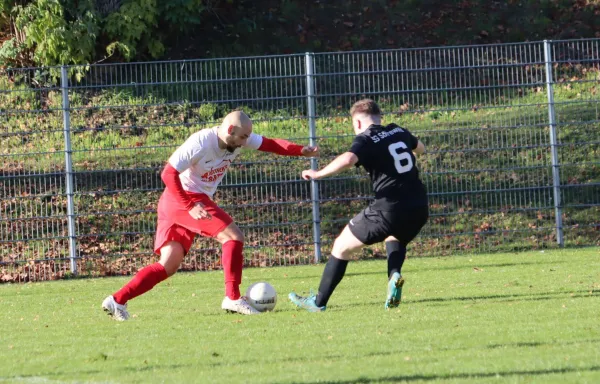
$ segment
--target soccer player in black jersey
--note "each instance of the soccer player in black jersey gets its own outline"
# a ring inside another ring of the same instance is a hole
[[[363,166],[368,173],[372,182],[375,198],[372,203],[352,219],[335,241],[331,254],[325,267],[317,294],[304,297],[293,292],[289,294],[289,299],[298,306],[312,312],[324,311],[331,295],[344,276],[348,261],[353,253],[365,246],[385,241],[388,264],[388,281],[387,298],[385,304],[386,309],[397,307],[400,303],[404,279],[400,273],[406,254],[406,246],[417,235],[428,219],[428,201],[425,188],[419,177],[415,156],[424,153],[425,146],[407,130],[395,124],[381,125],[381,112],[379,107],[373,100],[364,99],[355,103],[350,110],[353,125],[356,136],[349,151],[342,154],[321,170],[306,170],[301,173],[304,180],[318,179],[334,175],[353,166]]]

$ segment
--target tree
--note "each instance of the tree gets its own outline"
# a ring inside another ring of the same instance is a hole
[[[147,0],[38,0],[30,1],[0,0],[0,28],[8,38],[0,46],[0,66],[8,67],[69,65],[74,64],[87,64],[112,57],[116,59],[129,61],[142,55],[148,55],[152,58],[159,58],[164,52],[163,40],[167,35],[160,30],[184,32],[201,23],[205,7],[202,0],[179,0],[169,1]]]

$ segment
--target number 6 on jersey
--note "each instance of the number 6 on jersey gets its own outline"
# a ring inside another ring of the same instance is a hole
[[[408,149],[408,148],[404,142],[398,142],[392,144],[388,146],[388,149],[395,161],[395,166],[398,173],[401,174],[407,172],[411,170],[413,166],[413,162],[411,156],[409,152],[402,152],[398,153],[397,148]],[[406,164],[402,165],[402,160],[406,160]]]

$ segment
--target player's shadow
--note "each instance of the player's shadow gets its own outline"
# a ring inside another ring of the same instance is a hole
[[[310,363],[316,360],[315,359],[314,356],[301,356],[299,357],[287,357],[283,358],[275,359],[270,362],[274,363],[303,363],[301,362]],[[261,357],[257,359],[248,359],[236,362],[236,364],[242,365],[253,364],[260,364],[264,361]],[[326,359],[343,359],[346,355],[338,354],[328,354]],[[230,362],[217,362],[209,364],[211,367],[230,366]]]
[[[164,370],[168,371],[183,368],[189,367],[192,365],[180,364],[170,364],[166,365],[156,364],[149,364],[142,367],[128,367],[120,369],[121,371],[134,372],[140,372],[160,370]]]
[[[480,303],[485,301],[504,302],[545,301],[560,298],[566,299],[598,297],[598,291],[590,294],[590,290],[578,290],[574,291],[554,292],[517,294],[506,294],[471,296],[445,297],[423,298],[404,298],[402,305],[422,304],[439,305],[449,305],[453,302],[457,302]],[[334,304],[327,309],[340,310],[351,307],[362,307],[381,306],[382,300],[366,301],[342,304],[338,305]],[[303,311],[292,305],[286,297],[282,297],[278,302],[274,312],[288,312]],[[200,316],[211,317],[223,317],[223,311],[216,311],[202,314]],[[236,316],[245,316],[243,315],[229,314],[232,318]]]
[[[554,292],[522,294],[502,294],[492,295],[470,296],[446,297],[422,298],[415,298],[412,296],[409,298],[403,298],[403,305],[421,304],[442,305],[449,305],[453,302],[459,302],[478,303],[486,301],[502,302],[523,301],[537,301],[550,300],[558,298],[565,298],[563,299],[597,297],[599,293],[591,294],[589,290],[578,290],[576,291]],[[339,307],[358,307],[381,306],[382,300],[373,301],[349,303]],[[337,307],[335,305],[330,308]]]
[[[425,267],[412,270],[414,272],[444,270],[463,270],[461,269],[469,270],[476,266],[483,269],[488,268],[515,267],[519,267],[525,265],[545,265],[549,263],[545,262],[527,262],[503,263],[481,264],[476,264],[474,259],[473,265],[448,266],[440,267]],[[352,272],[350,271],[345,274],[346,277],[353,276],[381,275],[385,276],[387,272],[383,267],[381,271],[357,272]],[[293,277],[290,279],[308,279],[314,277],[320,278],[320,275],[316,276],[310,276],[297,277]],[[551,263],[554,265],[567,262],[565,261],[556,261]],[[410,259],[406,261],[410,263]]]
[[[31,382],[40,382],[40,383],[48,381],[47,377],[52,377],[65,375],[82,374],[91,374],[89,375],[97,374],[105,372],[105,370],[95,369],[93,370],[83,370],[64,372],[66,371],[56,371],[41,373],[29,374],[21,375],[17,375],[10,377],[6,377],[0,376],[0,382],[11,382],[8,380],[14,379],[14,382],[27,382],[27,379],[31,379]]]
[[[428,381],[471,379],[494,379],[506,377],[523,376],[534,376],[573,373],[578,372],[595,372],[600,371],[599,365],[584,367],[569,367],[546,369],[516,370],[489,372],[471,373],[467,372],[461,373],[435,374],[426,374],[404,375],[377,377],[360,377],[356,379],[348,380],[318,381],[318,383],[339,384],[356,384],[376,382],[388,382],[393,383],[397,382]],[[308,384],[317,383],[317,381],[294,381],[297,384]]]
[[[587,340],[576,340],[561,342],[527,342],[500,344],[492,344],[484,347],[488,349],[503,348],[535,348],[540,346],[549,345],[556,346],[558,345],[563,346],[587,343],[599,343],[600,339],[591,339]],[[272,364],[283,363],[309,363],[315,360],[315,356],[296,356],[290,357],[277,358],[271,361]],[[368,353],[363,355],[364,357],[385,356],[396,356],[400,353],[408,352],[411,350],[410,346],[406,346],[405,349],[399,349]],[[254,359],[248,359],[241,361],[236,362],[241,365],[252,364],[256,364],[262,362],[262,357],[258,357]],[[339,359],[343,359],[347,356],[340,354],[328,354],[326,358],[330,360]],[[209,364],[212,367],[228,366],[230,364],[225,361],[216,361]],[[471,347],[448,347],[441,350],[450,350],[454,351],[472,349]],[[350,381],[347,383],[354,383],[354,381]],[[357,381],[359,384],[361,381]]]
[[[278,299],[275,309],[271,312],[265,312],[265,313],[253,316],[254,317],[267,316],[272,313],[283,313],[290,312],[303,311],[298,308],[291,303],[286,296],[286,297]],[[215,310],[210,312],[206,311],[199,311],[198,313],[194,313],[194,316],[198,316],[212,318],[217,318],[222,319],[222,318],[234,320],[238,319],[242,319],[248,316],[237,313],[227,313],[222,310]]]
[[[585,340],[576,340],[561,342],[554,342],[556,341],[548,342],[518,342],[514,343],[492,344],[486,345],[486,349],[511,348],[526,348],[530,347],[551,346],[561,345],[562,346],[573,345],[587,343],[595,344],[600,342],[600,339],[589,339]]]
[[[61,376],[84,375],[94,375],[103,373],[107,370],[97,369],[89,369],[87,370],[63,371],[55,371],[43,373],[38,373],[30,375],[18,375],[8,379],[15,379],[16,381],[30,379],[34,380],[39,379],[43,382],[44,378]],[[124,367],[116,370],[123,372],[136,372],[153,371],[158,369],[167,370],[172,370],[187,367],[190,365],[178,364],[170,364],[166,365],[156,364],[149,364],[142,367]],[[2,382],[4,378],[0,376],[0,382]],[[95,361],[94,357],[91,361]]]
[[[472,263],[474,264],[472,265],[449,266],[443,267],[428,267],[420,269],[416,269],[413,271],[427,270],[425,271],[446,270],[452,270],[469,269],[475,266],[482,268],[507,267],[517,267],[525,265],[546,265],[549,263],[545,261],[537,262],[519,262],[511,263],[481,264],[477,264],[475,258]],[[566,263],[566,261],[554,261],[550,264],[554,265],[557,264]]]
[[[485,301],[489,300],[506,302],[509,301],[537,301],[550,300],[564,296],[565,299],[574,298],[589,297],[596,296],[589,293],[589,290],[578,290],[576,291],[551,292],[524,294],[504,294],[490,295],[472,296],[432,298],[428,298],[416,299],[412,298],[405,300],[408,303],[441,303],[457,301],[460,302],[470,302]]]
[[[600,342],[600,339],[590,339],[588,340],[575,340],[560,342],[561,341],[543,342],[523,342],[500,344],[492,344],[483,346],[481,347],[487,349],[510,348],[536,348],[542,346],[565,346],[581,344],[595,344]],[[399,349],[376,352],[369,353],[364,355],[365,357],[382,356],[388,356],[397,355],[401,353],[407,353],[411,351],[410,347],[406,347],[405,349]],[[439,347],[439,351],[451,351],[472,350],[472,347]]]

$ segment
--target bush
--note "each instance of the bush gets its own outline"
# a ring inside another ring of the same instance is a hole
[[[125,59],[130,60],[137,55],[138,50],[142,51],[147,50],[153,58],[159,57],[165,49],[159,40],[151,39],[158,24],[158,10],[156,0],[133,0],[125,3],[118,11],[111,14],[107,17],[104,30],[108,36],[112,41],[106,48],[107,54],[112,55],[118,50]]]
[[[185,32],[201,23],[201,17],[205,10],[202,0],[179,0],[166,2],[154,0],[126,0],[112,7],[105,17],[96,8],[96,2],[92,0],[38,0],[30,1],[0,0],[0,27],[8,36],[0,48],[0,66],[9,67],[51,66],[81,64],[86,64],[112,56],[117,59],[127,61],[147,55],[154,59],[160,57],[164,51],[163,41],[168,35],[162,31],[172,31]],[[86,67],[82,67],[79,72],[84,71]]]
[[[32,60],[35,64],[48,65],[89,63],[92,59],[94,54],[96,39],[99,33],[98,18],[91,0],[77,1],[67,1],[64,5],[57,0],[37,0],[25,6],[17,5],[11,11],[15,17],[15,29],[24,32],[24,38],[20,44],[11,43],[15,50],[32,49]]]

